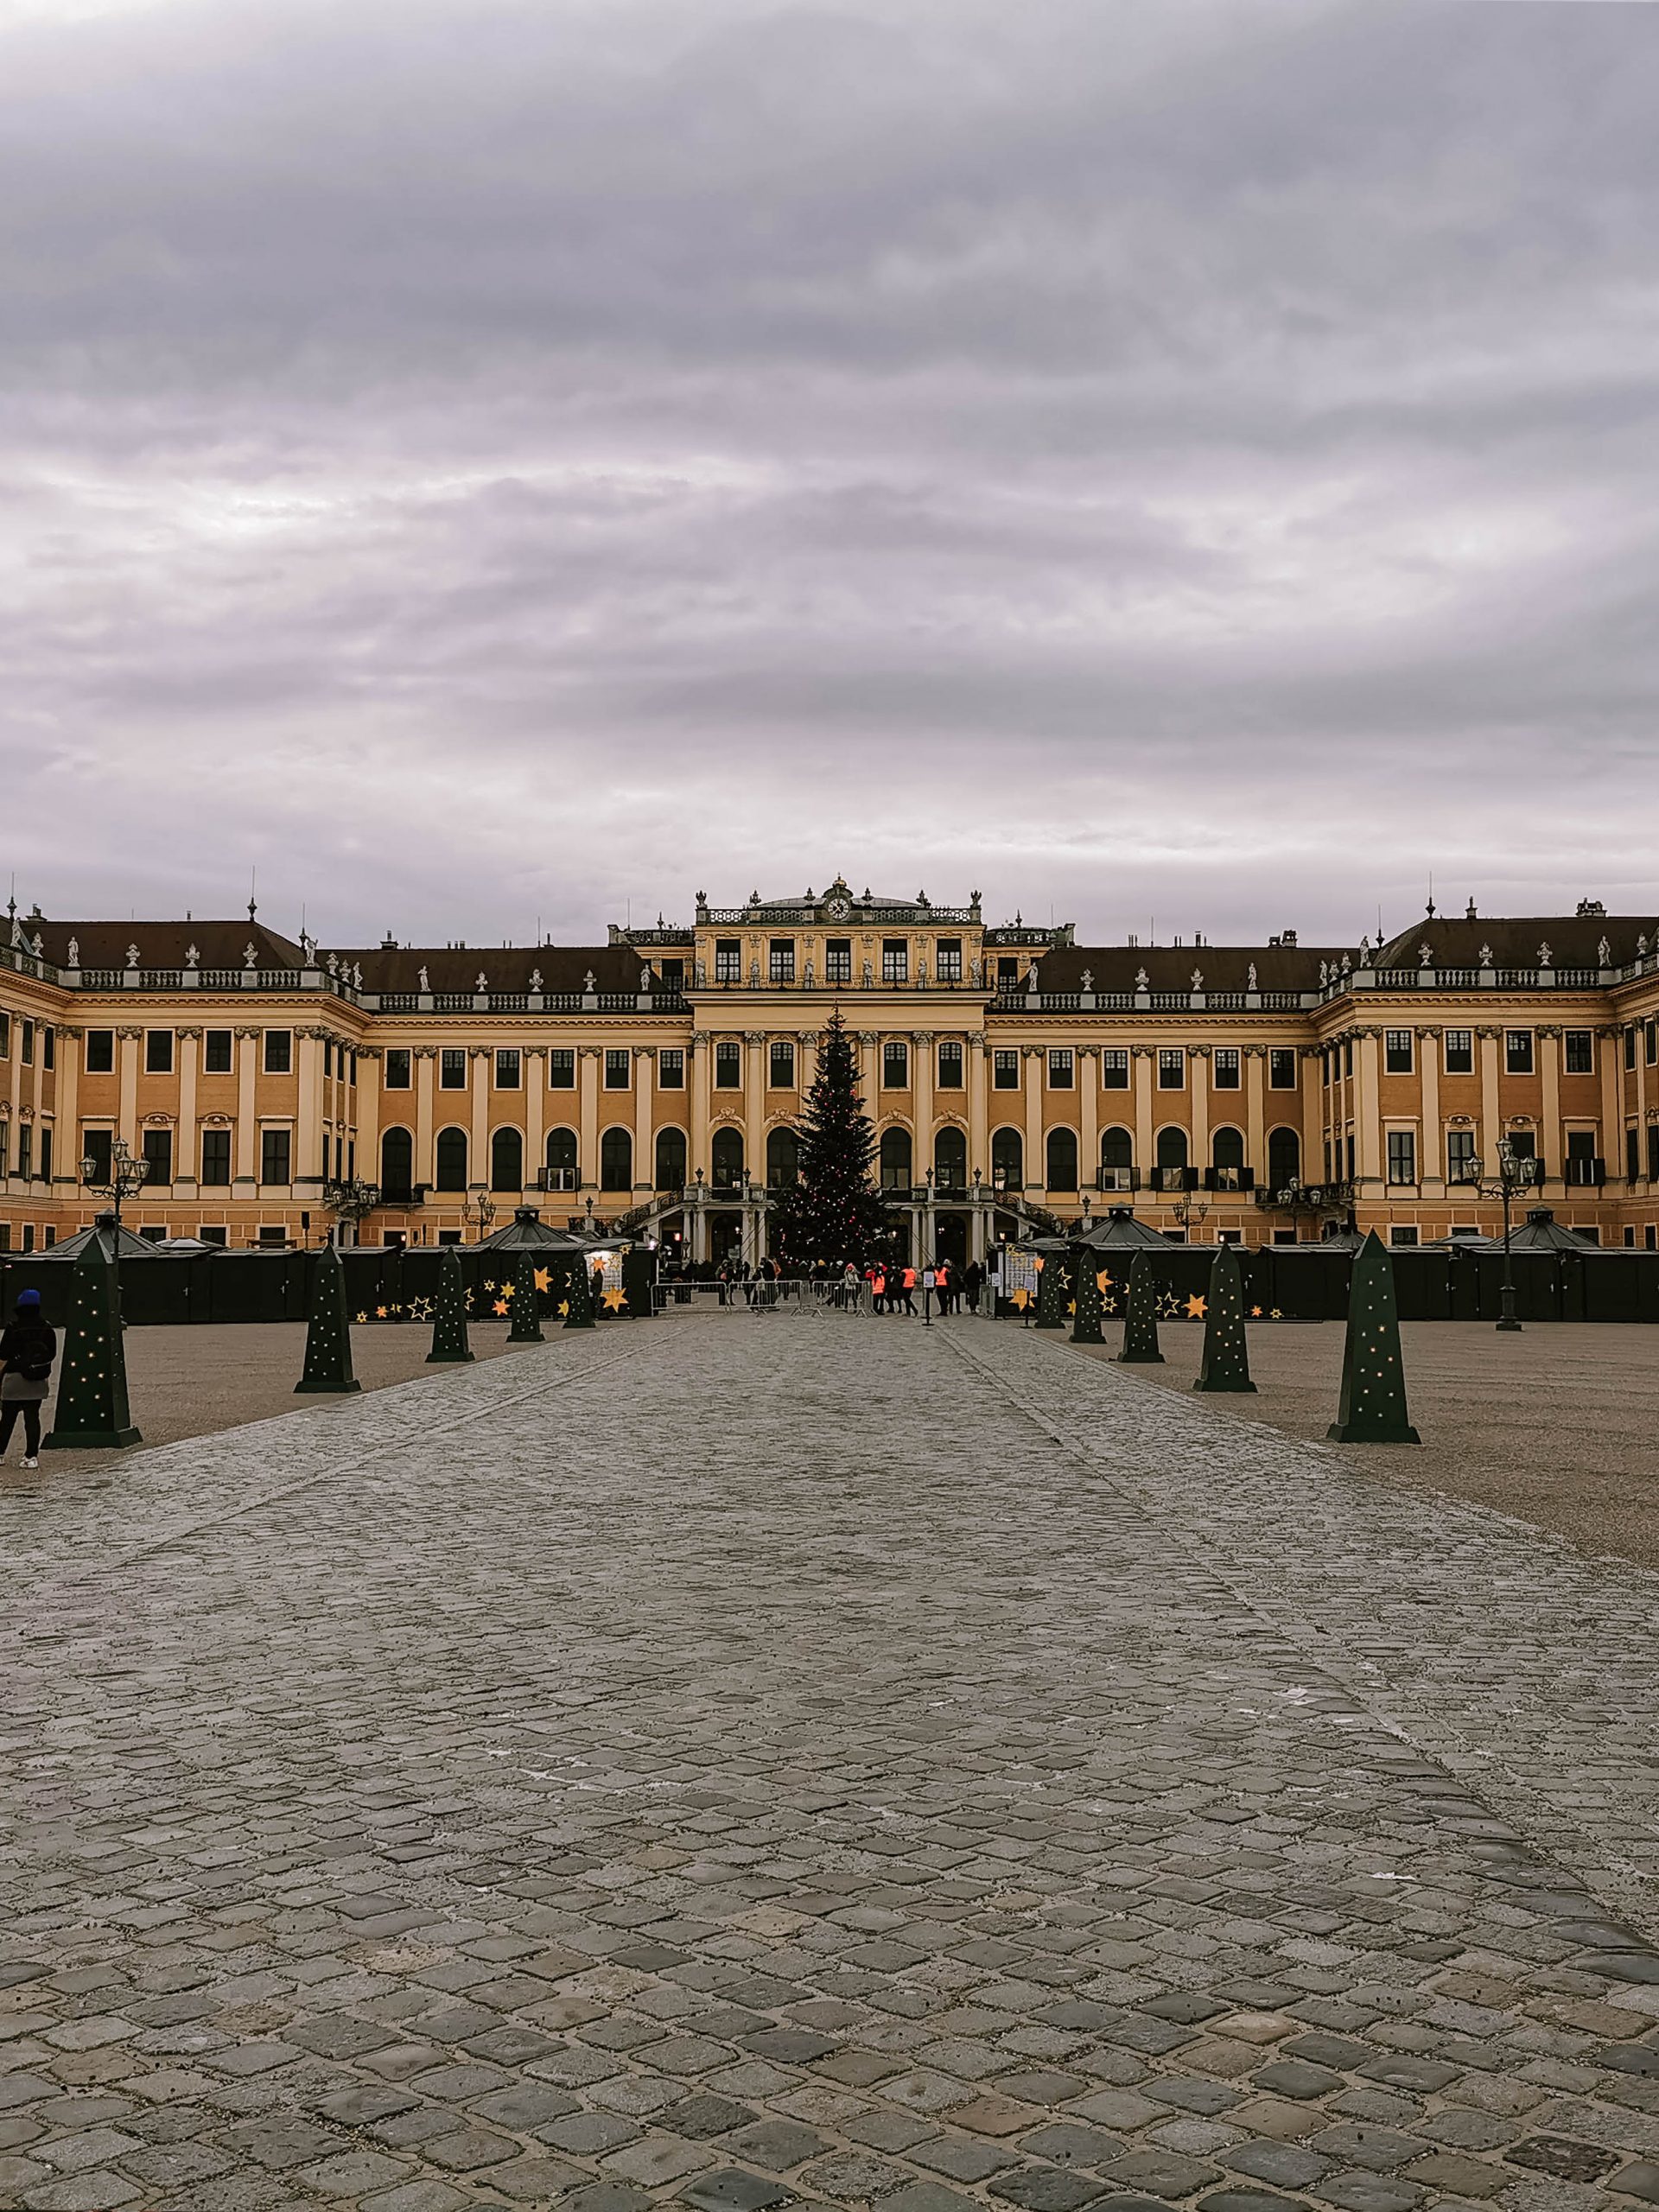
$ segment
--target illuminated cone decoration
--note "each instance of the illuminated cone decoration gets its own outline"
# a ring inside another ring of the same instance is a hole
[[[362,1387],[353,1376],[344,1271],[338,1252],[331,1243],[317,1254],[302,1375],[295,1394],[352,1394]]]
[[[1387,1250],[1375,1233],[1370,1233],[1354,1259],[1338,1416],[1327,1433],[1332,1440],[1419,1445],[1421,1440],[1408,1417],[1392,1265]]]
[[[1065,1294],[1066,1281],[1065,1267],[1058,1255],[1051,1254],[1043,1256],[1039,1262],[1037,1325],[1039,1329],[1059,1330],[1065,1327]]]
[[[1137,1249],[1131,1260],[1124,1336],[1119,1359],[1122,1363],[1164,1363],[1159,1346],[1157,1319],[1158,1282],[1148,1251]]]
[[[1086,1244],[1074,1247],[1071,1260],[1075,1287],[1075,1304],[1071,1342],[1081,1344],[1099,1344],[1104,1342],[1101,1325],[1101,1300],[1095,1255]]]
[[[592,1306],[591,1287],[584,1255],[578,1254],[573,1258],[567,1286],[568,1312],[564,1325],[565,1329],[590,1329],[595,1326]]]
[[[54,1425],[43,1441],[48,1449],[104,1449],[124,1447],[143,1441],[130,1414],[116,1268],[100,1236],[94,1233],[76,1265],[72,1315],[66,1334]]]
[[[474,1358],[468,1342],[466,1290],[458,1252],[452,1245],[444,1249],[441,1262],[432,1345],[425,1363],[470,1363]]]
[[[508,1342],[512,1343],[541,1343],[545,1341],[538,1315],[534,1254],[527,1249],[519,1254],[516,1269]]]
[[[1242,1268],[1235,1249],[1230,1244],[1219,1247],[1212,1266],[1207,1300],[1205,1335],[1200,1370],[1193,1387],[1196,1390],[1253,1394],[1256,1390],[1249,1371]]]

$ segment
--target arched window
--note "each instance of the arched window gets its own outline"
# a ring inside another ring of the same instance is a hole
[[[1046,1140],[1046,1188],[1057,1192],[1076,1191],[1077,1185],[1077,1143],[1075,1133],[1069,1128],[1061,1128],[1051,1130]]]
[[[467,1189],[467,1137],[464,1129],[452,1127],[441,1131],[437,1136],[435,1152],[435,1187],[441,1192],[459,1192]]]
[[[601,1141],[601,1190],[607,1192],[628,1192],[632,1188],[632,1136],[626,1128],[614,1127],[605,1131]]]
[[[1101,1164],[1103,1172],[1132,1169],[1134,1162],[1133,1137],[1128,1128],[1115,1126],[1103,1132],[1101,1141]]]
[[[1157,1166],[1161,1169],[1185,1168],[1188,1163],[1188,1138],[1185,1128],[1169,1125],[1158,1132],[1155,1145],[1155,1160]]]
[[[1270,1131],[1268,1141],[1268,1173],[1269,1187],[1274,1192],[1282,1191],[1300,1176],[1300,1147],[1299,1133],[1292,1128],[1281,1127]]]
[[[1005,1128],[994,1133],[991,1148],[992,1182],[995,1188],[1017,1191],[1023,1187],[1023,1147],[1020,1133],[1016,1129]]]
[[[966,1136],[961,1128],[947,1125],[937,1132],[934,1147],[935,1186],[941,1190],[960,1190],[966,1187],[968,1178]]]
[[[687,1141],[683,1132],[674,1128],[658,1132],[655,1147],[655,1187],[658,1190],[683,1191],[687,1179]]]
[[[892,1127],[883,1131],[880,1142],[880,1181],[883,1190],[908,1188],[912,1183],[912,1150],[910,1133],[902,1128]]]
[[[548,1188],[552,1191],[575,1191],[578,1185],[578,1142],[575,1132],[567,1128],[557,1128],[548,1133],[545,1146]]]
[[[767,1186],[772,1189],[785,1188],[797,1182],[798,1173],[798,1141],[795,1129],[788,1125],[772,1128],[767,1136],[766,1157]]]
[[[491,1147],[491,1190],[499,1192],[522,1192],[524,1185],[524,1149],[522,1135],[517,1128],[503,1127],[493,1132]]]
[[[406,1195],[411,1193],[413,1183],[413,1140],[410,1132],[402,1128],[391,1128],[383,1132],[380,1151],[380,1181],[383,1196]]]
[[[1245,1163],[1245,1149],[1243,1135],[1236,1128],[1221,1127],[1214,1132],[1212,1139],[1212,1165],[1218,1169],[1242,1169]]]
[[[741,1131],[728,1125],[715,1131],[711,1144],[712,1186],[717,1191],[734,1190],[741,1186],[743,1175],[743,1138]]]

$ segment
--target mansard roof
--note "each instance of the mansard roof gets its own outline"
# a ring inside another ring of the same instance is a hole
[[[253,944],[260,967],[297,968],[304,963],[300,944],[245,916],[237,919],[110,921],[51,921],[32,915],[18,924],[32,946],[36,933],[41,939],[44,959],[60,968],[69,966],[69,946],[74,941],[79,968],[94,969],[125,969],[130,947],[137,946],[141,969],[181,969],[193,946],[199,968],[221,969],[243,968],[247,945]]]
[[[1428,964],[1421,957],[1423,945],[1431,948],[1434,968],[1530,969],[1541,964],[1541,948],[1549,946],[1549,965],[1556,969],[1597,969],[1605,965],[1624,966],[1638,958],[1638,937],[1650,950],[1659,933],[1659,923],[1653,917],[1592,914],[1493,918],[1429,914],[1389,939],[1376,957],[1375,964],[1383,969],[1415,969]],[[1600,950],[1604,943],[1610,949],[1605,961]]]
[[[423,969],[429,989],[435,993],[471,993],[480,974],[486,976],[491,991],[528,991],[531,973],[539,972],[547,993],[582,992],[590,973],[595,991],[607,994],[636,993],[646,961],[630,946],[563,946],[531,944],[520,946],[319,948],[317,957],[326,969],[331,953],[346,968],[361,967],[364,990],[394,994],[419,992]]]
[[[1155,993],[1190,992],[1195,972],[1202,976],[1205,992],[1243,992],[1250,988],[1249,970],[1255,969],[1255,988],[1265,992],[1313,990],[1319,988],[1320,963],[1339,964],[1345,950],[1352,960],[1352,949],[1312,946],[1221,946],[1205,944],[1182,945],[1062,946],[1038,957],[1039,988],[1046,993],[1082,991],[1086,972],[1096,994],[1132,992],[1144,970],[1147,988]]]

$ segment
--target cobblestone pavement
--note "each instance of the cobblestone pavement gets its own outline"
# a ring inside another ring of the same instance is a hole
[[[305,2205],[436,2212],[471,2206],[757,2212],[792,2201],[906,2212],[1340,2209],[1351,2212],[1578,2212],[1659,2202],[1659,1961],[1635,1929],[1652,1927],[1656,1578],[1595,1563],[1497,1516],[1401,1496],[1324,1451],[1230,1421],[1007,1325],[727,1315],[623,1326],[77,1475],[0,1497],[6,1651],[0,1721],[0,2203],[36,2211],[279,2212]]]

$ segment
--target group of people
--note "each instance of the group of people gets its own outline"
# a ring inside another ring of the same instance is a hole
[[[56,1333],[42,1319],[40,1293],[32,1287],[23,1289],[17,1297],[13,1318],[0,1334],[0,1460],[3,1459],[20,1416],[24,1428],[24,1469],[35,1469],[41,1447],[41,1412],[57,1349]]]
[[[837,1302],[847,1308],[858,1308],[868,1291],[871,1312],[879,1314],[903,1313],[913,1319],[917,1314],[916,1294],[922,1293],[924,1318],[932,1308],[943,1318],[959,1312],[964,1300],[970,1313],[977,1314],[986,1278],[984,1268],[976,1261],[962,1267],[941,1258],[918,1268],[908,1262],[873,1262],[861,1272],[851,1262],[843,1268]]]

